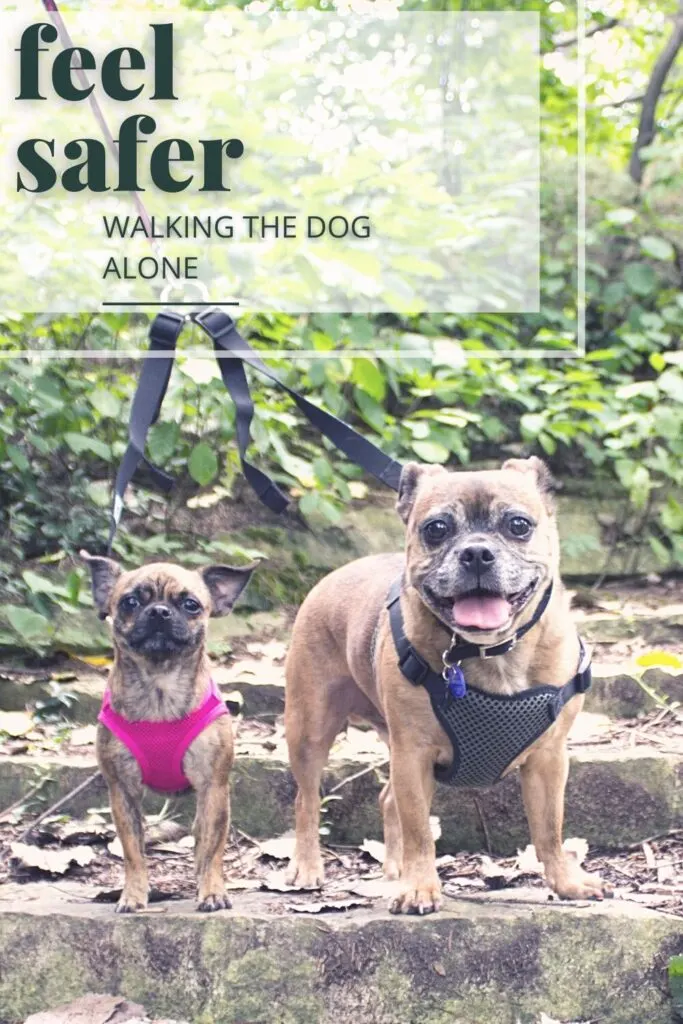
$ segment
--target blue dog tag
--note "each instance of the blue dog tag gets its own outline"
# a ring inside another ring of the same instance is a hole
[[[465,678],[460,665],[456,664],[448,667],[446,671],[446,678],[448,687],[450,694],[453,698],[461,698],[465,696],[467,691],[467,686]]]

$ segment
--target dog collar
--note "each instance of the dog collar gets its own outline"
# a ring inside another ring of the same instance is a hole
[[[538,622],[547,608],[553,591],[553,582],[551,581],[544,593],[531,619],[521,627],[510,637],[491,647],[487,647],[471,642],[460,642],[458,635],[454,632],[451,646],[443,655],[444,666],[448,667],[456,665],[466,659],[477,657],[486,659],[505,654],[514,649],[520,639],[530,631]]]

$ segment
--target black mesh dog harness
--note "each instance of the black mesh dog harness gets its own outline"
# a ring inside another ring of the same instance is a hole
[[[499,781],[508,766],[548,729],[566,703],[577,694],[586,692],[591,684],[590,660],[582,641],[579,666],[576,675],[563,686],[540,685],[509,695],[491,694],[465,683],[459,665],[462,660],[473,657],[492,657],[509,652],[521,637],[538,621],[550,598],[551,586],[546,592],[533,619],[518,631],[515,636],[494,647],[484,648],[474,644],[455,644],[444,657],[444,674],[436,673],[411,645],[405,634],[400,602],[402,579],[391,587],[387,603],[393,637],[402,674],[414,685],[422,685],[428,691],[434,713],[447,735],[453,748],[453,760],[449,766],[435,765],[436,780],[460,787],[485,787]],[[450,678],[451,671],[457,674],[458,686],[454,687]]]

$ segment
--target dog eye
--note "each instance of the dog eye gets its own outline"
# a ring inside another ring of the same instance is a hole
[[[125,611],[129,612],[134,610],[139,607],[140,603],[138,599],[133,595],[128,595],[122,599],[120,603],[120,607]]]
[[[182,605],[185,611],[191,614],[196,614],[201,610],[201,606],[199,602],[193,598],[188,597],[183,600]]]
[[[532,522],[523,516],[515,515],[509,518],[507,524],[509,532],[515,537],[520,538],[528,536],[532,529]]]
[[[426,523],[423,528],[423,534],[427,544],[434,545],[441,543],[451,532],[451,525],[447,520],[441,519],[435,519]]]

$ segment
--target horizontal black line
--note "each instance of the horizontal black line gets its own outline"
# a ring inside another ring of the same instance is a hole
[[[195,301],[189,302],[179,302],[170,300],[165,302],[144,301],[126,302],[105,301],[100,304],[104,306],[196,306],[238,306],[241,304],[237,301],[216,302],[212,301],[208,302]]]

